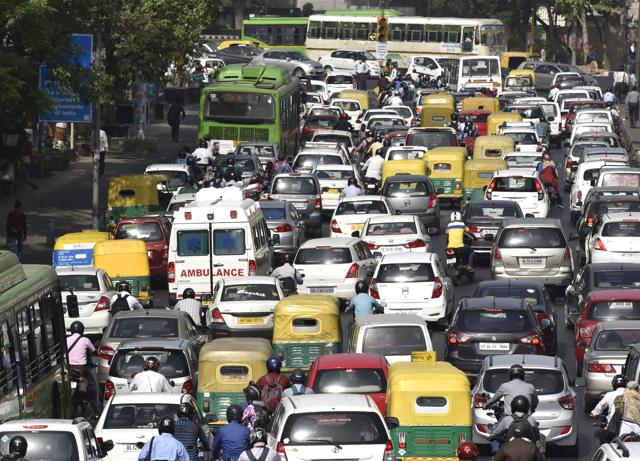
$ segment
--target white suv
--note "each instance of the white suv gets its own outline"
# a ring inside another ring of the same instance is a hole
[[[591,458],[592,461],[640,461],[640,442],[622,442],[619,438],[615,438],[612,442],[601,445],[596,451]]]
[[[327,56],[320,57],[318,61],[322,64],[326,73],[337,71],[340,73],[344,72],[355,73],[355,64],[360,60],[365,61],[369,68],[371,77],[378,77],[380,73],[380,67],[374,56],[369,51],[363,50],[346,50],[342,49],[333,51]]]
[[[73,420],[63,419],[41,419],[19,420],[4,422],[0,427],[0,448],[2,455],[7,455],[10,440],[13,436],[20,435],[28,441],[27,458],[33,460],[43,460],[52,459],[84,461],[99,461],[108,458],[106,453],[114,447],[113,441],[109,440],[99,443],[90,424],[82,418],[77,418]]]
[[[485,200],[510,200],[518,202],[524,214],[542,218],[547,217],[550,207],[550,199],[536,170],[528,168],[512,168],[514,169],[501,170],[497,170],[485,192]]]
[[[585,249],[587,263],[607,263],[636,262],[640,256],[640,213],[616,212],[597,217],[591,233],[586,236]]]

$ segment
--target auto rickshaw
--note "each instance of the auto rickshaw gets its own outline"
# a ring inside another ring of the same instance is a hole
[[[503,76],[508,74],[512,70],[516,69],[522,62],[530,60],[531,55],[527,52],[511,51],[501,53],[500,58],[500,65]]]
[[[435,360],[435,354],[427,352],[413,352],[411,362],[397,362],[390,365],[387,384],[386,419],[391,435],[392,442],[398,459],[420,459],[457,460],[457,451],[459,444],[472,441],[472,415],[470,387],[469,381],[465,374],[449,363]],[[430,359],[434,361],[416,361]]]
[[[496,170],[508,169],[507,161],[500,159],[474,159],[469,160],[465,163],[463,181],[462,185],[464,192],[464,205],[472,200],[484,200],[485,187],[488,186]]]
[[[498,134],[501,125],[506,122],[522,122],[522,117],[520,114],[508,112],[498,112],[490,115],[487,120],[487,135],[493,135]]]
[[[456,104],[455,98],[451,94],[445,93],[435,93],[429,95],[422,98],[421,102],[421,106],[434,105],[446,105],[451,107],[453,112]]]
[[[422,159],[414,159],[412,160],[388,160],[383,165],[381,176],[382,176],[381,185],[384,185],[387,178],[395,175],[404,174],[424,176],[429,176],[429,169],[427,163]]]
[[[353,99],[357,100],[360,104],[361,109],[365,111],[369,109],[369,95],[367,91],[361,90],[342,90],[340,93],[340,99]]]
[[[504,90],[515,91],[523,91],[535,93],[535,73],[531,70],[520,69],[516,70],[512,70],[506,78],[504,85]]]
[[[128,282],[131,286],[131,294],[137,298],[142,305],[152,305],[151,276],[146,244],[143,240],[129,239],[122,240],[107,240],[96,243],[93,249],[94,266],[105,270],[115,285],[119,282]]]
[[[110,226],[115,226],[120,219],[143,216],[148,213],[163,211],[166,207],[172,195],[167,186],[169,179],[167,175],[155,175],[138,175],[122,176],[114,178],[109,182],[108,197],[108,213]]]
[[[240,404],[246,401],[243,391],[251,380],[255,382],[267,373],[266,364],[267,359],[272,356],[271,344],[265,338],[217,338],[202,346],[199,353],[199,379],[197,393],[197,403],[211,426],[218,426],[226,424],[226,410],[232,404]],[[211,419],[210,414],[216,417]]]
[[[103,232],[88,230],[86,231],[69,233],[59,236],[54,245],[52,267],[85,266],[93,266],[93,248],[97,242],[114,239],[110,232]]]
[[[480,136],[475,139],[473,154],[473,159],[502,159],[506,153],[515,151],[515,141],[513,137],[500,135],[490,135],[488,136]]]
[[[463,195],[462,183],[467,151],[465,147],[441,147],[430,150],[426,153],[423,159],[430,172],[429,176],[439,198],[455,202],[461,202]]]
[[[265,46],[261,42],[254,40],[240,40],[236,39],[234,40],[225,40],[219,43],[216,50],[223,50],[228,48],[232,46],[236,46],[241,45],[258,47],[262,48]]]
[[[439,127],[448,126],[451,122],[452,116],[455,111],[453,107],[447,104],[428,104],[422,106],[420,113],[420,127]]]
[[[488,110],[492,113],[495,113],[499,111],[499,102],[497,98],[491,97],[483,97],[468,97],[463,99],[461,105],[461,110],[464,111],[484,110]]]
[[[287,372],[297,368],[308,370],[316,356],[341,352],[342,336],[340,318],[339,299],[328,295],[295,295],[285,298],[277,303],[274,310],[274,326],[272,343],[273,353],[281,359],[283,364],[282,371]]]

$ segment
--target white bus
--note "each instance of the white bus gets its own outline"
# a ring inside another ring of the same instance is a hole
[[[450,81],[450,87],[462,91],[469,89],[487,88],[496,94],[502,87],[502,82],[499,56],[478,56],[472,57],[462,56],[459,60],[456,85],[452,85]]]
[[[462,18],[408,17],[389,17],[388,53],[400,55],[399,66],[406,69],[409,65],[411,56],[427,54],[448,57],[498,55],[506,50],[503,23],[496,19],[468,19]],[[337,49],[364,49],[375,53],[378,42],[370,39],[375,37],[377,18],[372,16],[344,16],[310,15],[305,45],[307,53],[312,59],[317,59]]]

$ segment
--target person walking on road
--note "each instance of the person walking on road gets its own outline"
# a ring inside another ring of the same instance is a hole
[[[195,298],[195,291],[191,288],[186,288],[183,292],[183,298],[174,305],[174,310],[179,311],[183,311],[188,313],[196,325],[202,324],[200,315],[202,307],[202,303]]]
[[[158,426],[159,436],[153,438],[144,445],[138,457],[138,461],[190,461],[189,455],[183,444],[174,437],[175,427],[175,423],[173,418],[169,416],[165,416],[159,421]]]
[[[625,103],[628,107],[630,123],[631,128],[636,127],[638,120],[640,108],[640,94],[635,86],[631,88],[631,91],[626,95]]]
[[[22,206],[21,201],[15,201],[13,211],[10,212],[7,217],[7,226],[6,230],[7,242],[7,247],[20,258],[22,257],[23,244],[27,236],[27,231],[26,216],[22,210]]]
[[[109,149],[109,145],[108,136],[105,130],[100,129],[99,140],[99,176],[101,177],[104,175],[105,167],[106,154]]]
[[[618,101],[622,101],[627,93],[629,81],[629,77],[628,73],[624,70],[624,65],[621,65],[618,71],[614,72],[613,76],[614,88],[615,95]]]
[[[367,76],[369,72],[369,68],[367,64],[360,58],[355,65],[356,78],[357,84],[357,90],[366,90],[366,86]]]
[[[181,106],[176,98],[171,104],[168,110],[167,115],[167,121],[171,128],[171,135],[172,141],[176,142],[179,141],[179,137],[180,125],[184,119],[186,115],[185,111],[182,105]]]

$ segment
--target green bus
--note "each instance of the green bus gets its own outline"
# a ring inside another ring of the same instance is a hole
[[[289,75],[285,70],[278,66],[268,65],[245,65],[235,64],[223,67],[217,74],[215,82],[202,89],[200,100],[198,134],[199,140],[208,135],[211,139],[220,143],[222,153],[233,149],[241,142],[271,142],[278,143],[280,150],[288,156],[295,156],[300,142],[300,85],[298,79]]]
[[[63,309],[56,271],[49,265],[22,265],[14,254],[7,251],[0,251],[0,409],[0,423],[8,420],[34,418],[71,418],[71,392],[68,370],[68,362]]]

